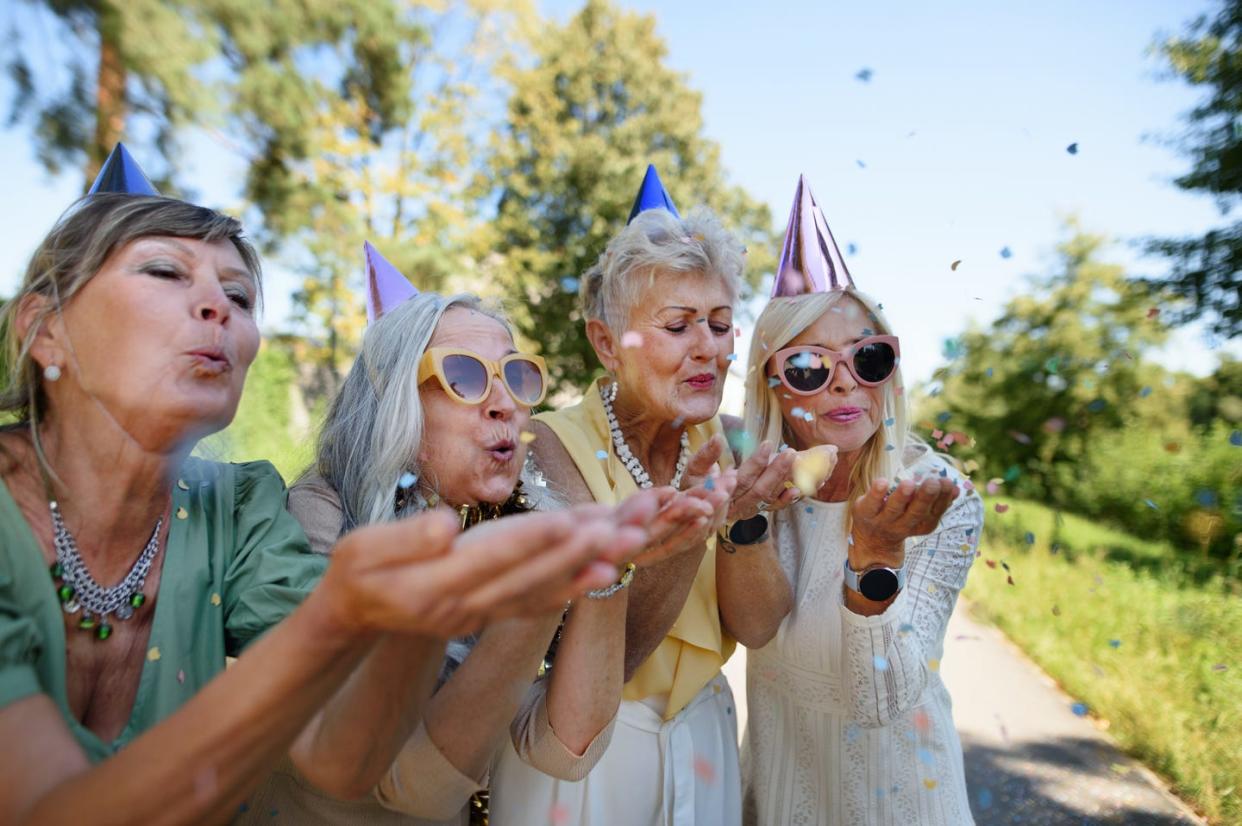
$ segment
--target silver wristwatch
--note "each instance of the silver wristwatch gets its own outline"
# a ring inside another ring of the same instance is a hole
[[[906,578],[904,566],[895,569],[879,565],[870,567],[860,572],[852,569],[847,558],[844,564],[844,585],[872,601],[881,602],[889,599],[905,586]]]

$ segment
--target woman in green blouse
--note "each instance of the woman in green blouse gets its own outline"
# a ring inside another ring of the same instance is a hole
[[[156,196],[94,194],[66,214],[35,252],[20,290],[2,315],[8,380],[0,396],[0,412],[17,422],[0,430],[0,743],[0,823],[205,823],[230,818],[247,793],[286,753],[309,781],[340,797],[369,791],[415,727],[443,656],[444,641],[504,616],[538,616],[571,597],[616,580],[618,563],[643,544],[650,515],[597,510],[513,517],[460,535],[453,516],[440,512],[355,531],[339,540],[331,559],[307,553],[305,536],[285,510],[284,483],[267,462],[229,465],[188,458],[196,440],[229,424],[260,341],[254,313],[259,293],[259,262],[236,221],[204,208]],[[225,656],[241,657],[226,673]]]

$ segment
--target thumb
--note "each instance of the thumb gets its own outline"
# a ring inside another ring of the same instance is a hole
[[[720,458],[724,449],[726,442],[723,436],[717,435],[699,448],[688,462],[681,486],[683,490],[700,485]]]

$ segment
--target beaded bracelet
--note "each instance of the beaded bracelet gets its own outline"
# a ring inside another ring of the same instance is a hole
[[[590,599],[605,599],[610,597],[629,586],[633,579],[637,567],[635,563],[631,562],[626,565],[624,571],[618,581],[604,588],[588,591],[585,596]]]

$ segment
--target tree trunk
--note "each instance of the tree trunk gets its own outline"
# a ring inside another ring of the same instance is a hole
[[[122,58],[121,33],[122,13],[112,2],[100,2],[97,19],[99,39],[99,60],[97,80],[97,109],[95,135],[88,149],[86,173],[86,188],[93,182],[107,156],[123,134],[127,107],[126,92],[127,71]]]

